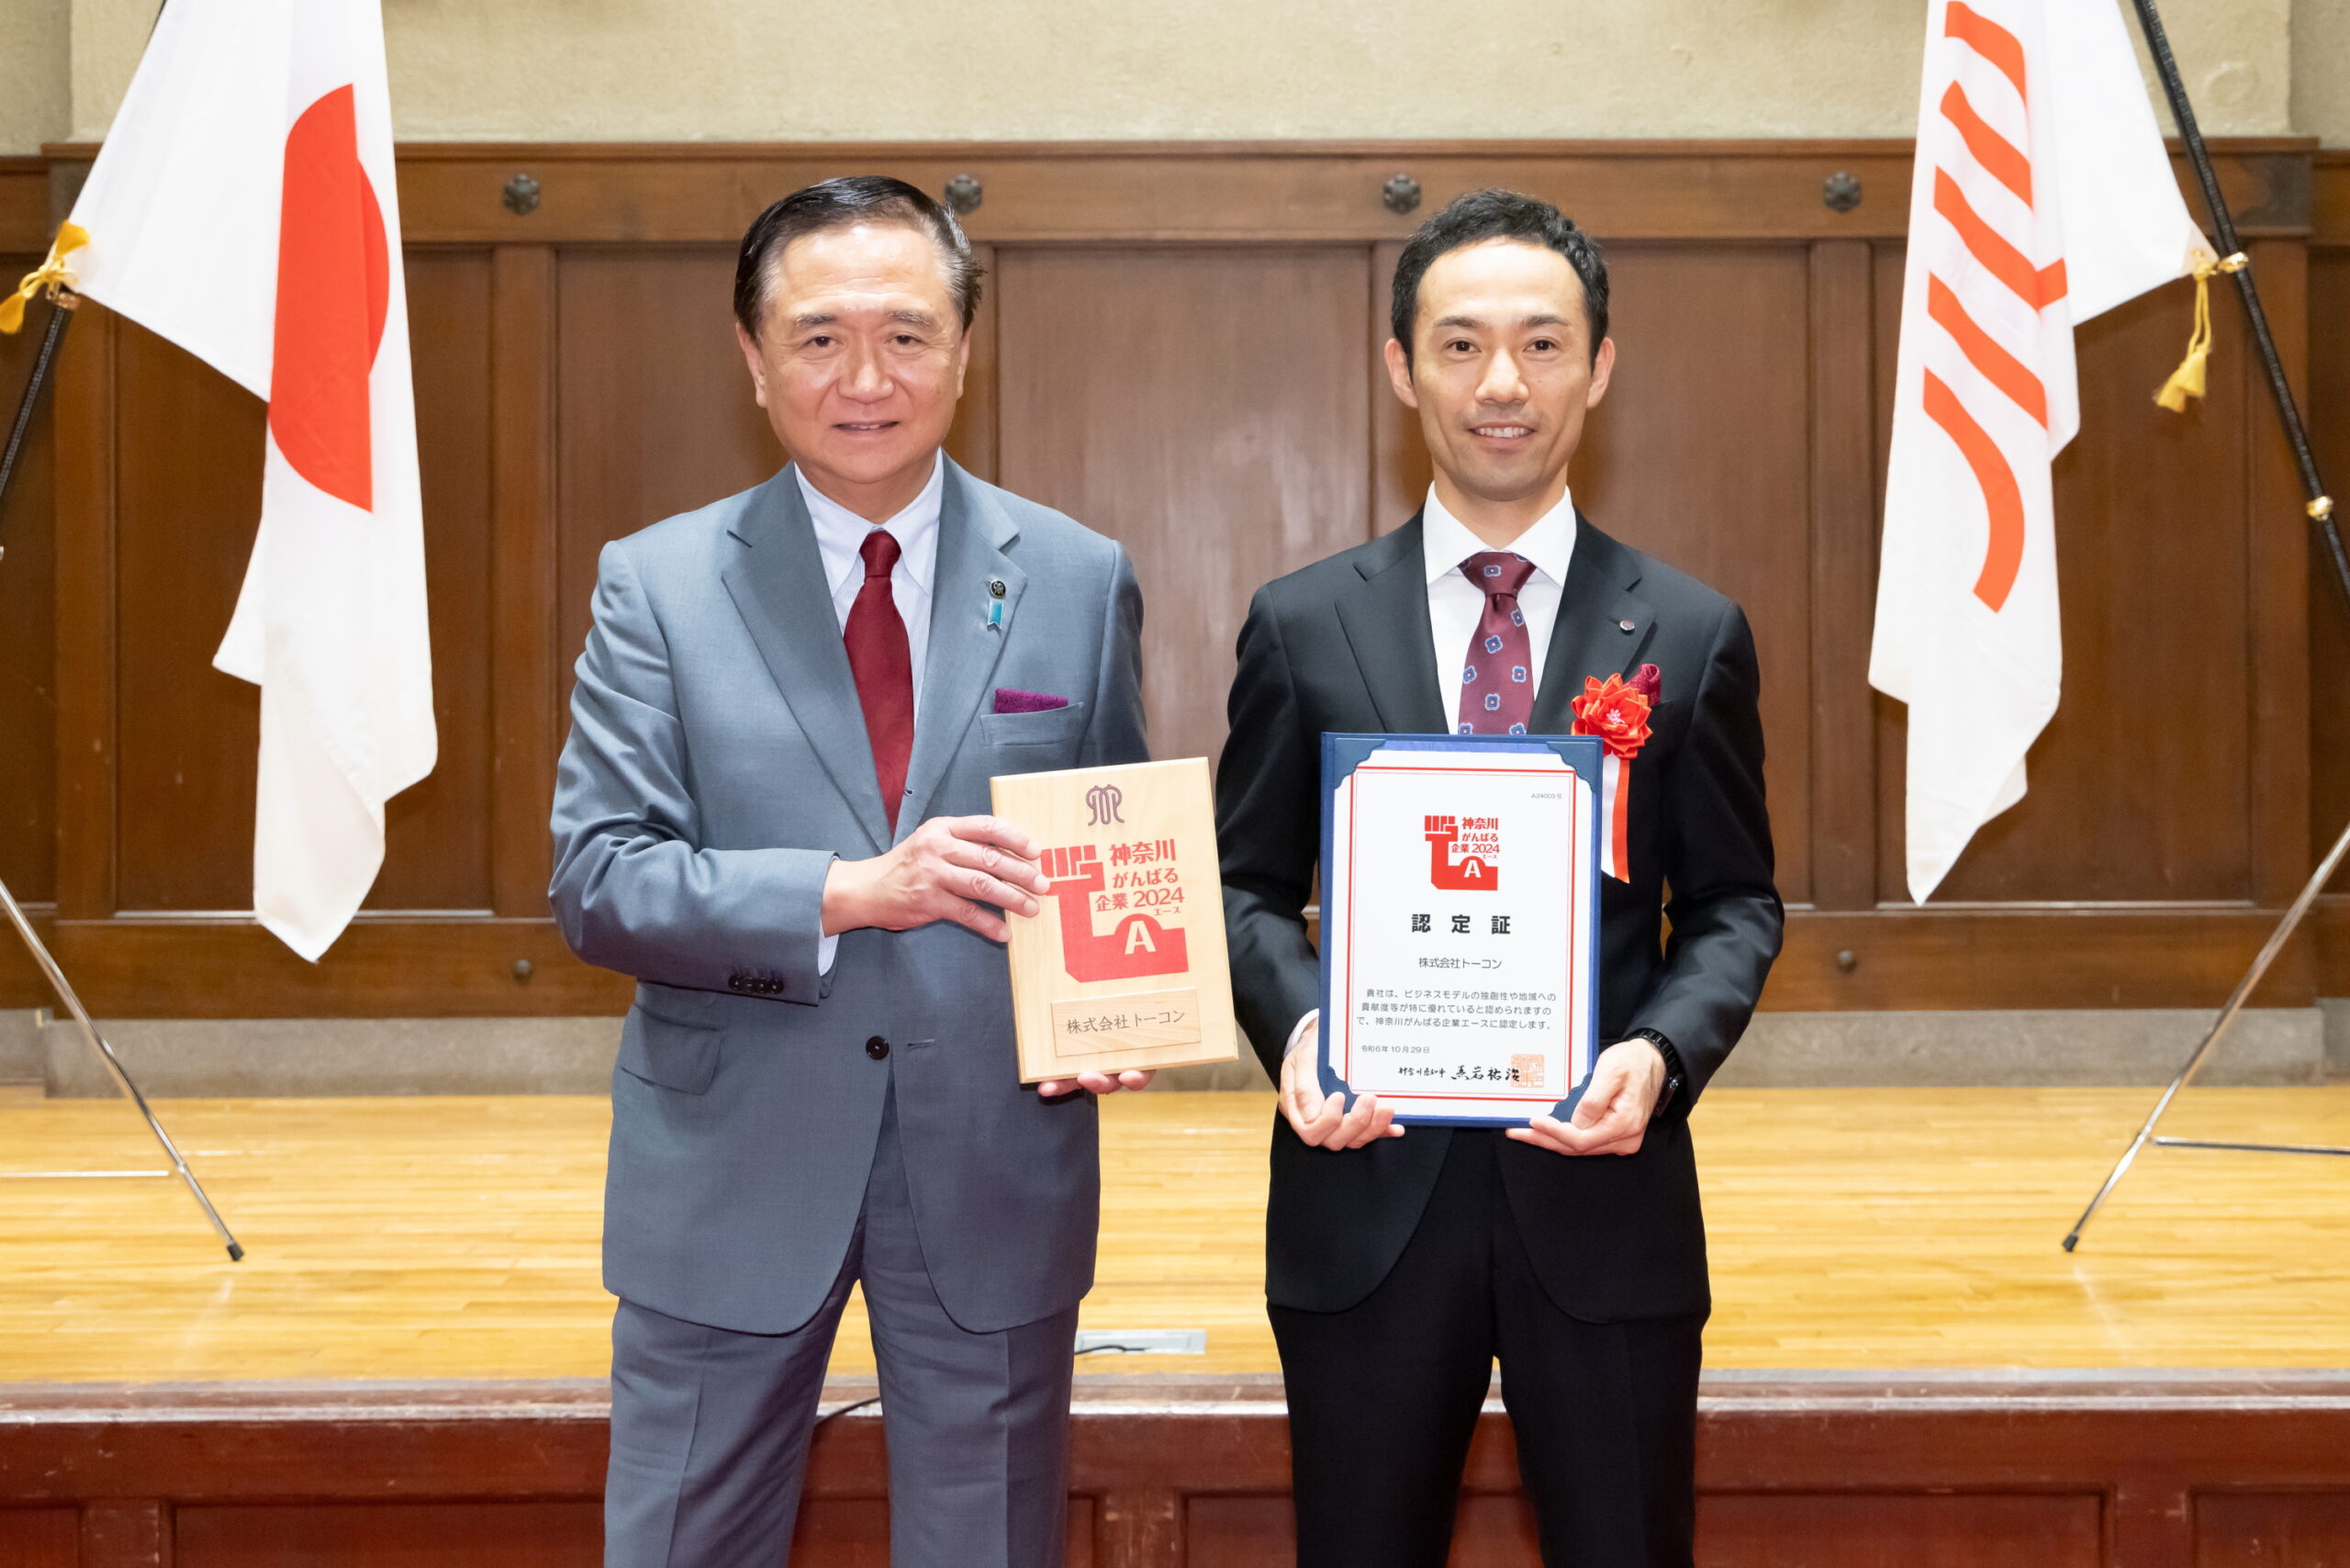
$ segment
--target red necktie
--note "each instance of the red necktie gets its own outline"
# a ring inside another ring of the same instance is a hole
[[[1485,606],[1464,660],[1457,733],[1526,734],[1530,721],[1534,689],[1531,678],[1530,639],[1516,596],[1534,568],[1532,563],[1511,552],[1480,552],[1464,560],[1460,569],[1485,596]]]
[[[894,834],[904,789],[913,733],[913,690],[908,639],[891,589],[891,572],[901,552],[898,540],[885,529],[875,528],[859,546],[867,573],[844,630],[845,647],[862,710],[886,814]]]

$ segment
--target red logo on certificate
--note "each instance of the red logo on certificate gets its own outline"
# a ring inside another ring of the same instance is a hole
[[[1425,834],[1430,846],[1430,883],[1438,890],[1497,891],[1500,849],[1498,816],[1425,815]]]
[[[1105,866],[1098,844],[1046,849],[1041,867],[1059,910],[1064,967],[1070,979],[1086,982],[1186,972],[1189,967],[1185,932],[1169,922],[1180,922],[1184,896],[1171,838],[1113,845]],[[1110,929],[1097,930],[1097,921],[1104,918]]]

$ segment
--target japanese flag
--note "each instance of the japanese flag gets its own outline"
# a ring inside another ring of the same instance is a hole
[[[346,927],[382,867],[386,801],[430,772],[436,756],[411,374],[379,0],[171,0],[71,217],[86,240],[66,261],[78,290],[203,359],[269,403],[262,517],[241,595],[214,664],[262,688],[253,891],[255,917],[304,958],[316,960]]]

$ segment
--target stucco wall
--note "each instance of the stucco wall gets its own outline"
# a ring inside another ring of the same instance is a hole
[[[2350,7],[2341,0],[2299,0],[2291,17],[2292,82],[2292,113],[2296,130],[2322,137],[2330,146],[2350,146]]]
[[[72,123],[69,42],[71,0],[0,0],[0,155],[37,151],[42,142],[64,137]]]
[[[416,139],[646,140],[1901,136],[1911,132],[1925,6],[1919,0],[1564,0],[1494,14],[1490,23],[1453,0],[898,0],[887,6],[842,6],[808,0],[384,0],[399,135]],[[2294,126],[2293,45],[2350,37],[2337,0],[2174,0],[2168,22],[2207,126],[2217,133],[2280,133]],[[71,15],[70,112],[55,113],[57,45],[40,61],[0,52],[0,73],[23,72],[42,90],[0,96],[0,133],[13,151],[57,135],[101,137],[137,59],[156,0],[0,0],[0,11],[34,16],[44,37]],[[2350,133],[2350,95],[2324,107]],[[2303,71],[2303,102],[2322,102],[2311,69]]]

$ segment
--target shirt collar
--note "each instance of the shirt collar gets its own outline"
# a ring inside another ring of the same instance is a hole
[[[944,460],[934,455],[933,471],[923,487],[908,506],[880,525],[899,540],[901,564],[916,588],[930,593],[936,557],[935,543],[943,507]],[[861,568],[860,550],[867,535],[877,526],[819,492],[795,465],[793,469],[823,557],[830,587],[836,592],[851,572]]]
[[[1526,558],[1550,581],[1563,588],[1576,537],[1575,514],[1571,489],[1563,494],[1559,503],[1505,548]],[[1491,549],[1446,509],[1432,486],[1423,508],[1423,539],[1426,578],[1431,584],[1456,571],[1470,555]]]

